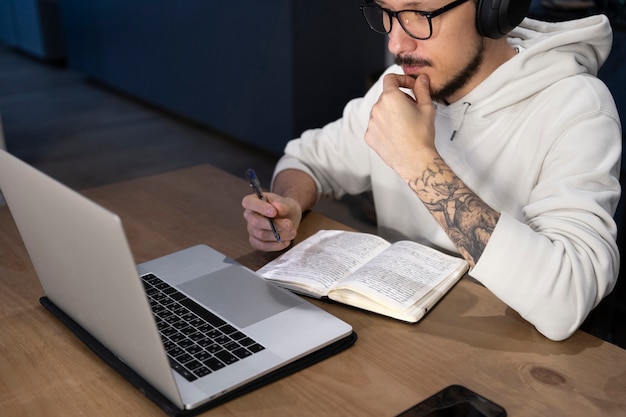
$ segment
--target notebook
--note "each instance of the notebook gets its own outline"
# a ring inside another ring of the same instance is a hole
[[[102,358],[171,415],[195,414],[331,355],[351,345],[357,338],[351,326],[298,296],[270,284],[248,269],[206,245],[198,245],[139,265],[135,264],[119,217],[0,149],[0,186],[45,293],[40,301]]]

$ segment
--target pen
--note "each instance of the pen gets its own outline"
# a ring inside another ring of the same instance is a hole
[[[254,191],[259,199],[264,201],[268,201],[263,194],[260,182],[254,170],[250,168],[246,170],[246,177],[248,181],[250,186]],[[281,242],[281,238],[275,225],[272,219],[268,218],[271,229],[277,241],[277,242]]]

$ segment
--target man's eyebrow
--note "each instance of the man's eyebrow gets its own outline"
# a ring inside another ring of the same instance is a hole
[[[420,10],[427,9],[427,6],[425,6],[423,1],[412,1],[403,3],[399,10]],[[373,3],[375,3],[381,7],[384,8],[389,8],[389,7],[384,0],[374,0]]]

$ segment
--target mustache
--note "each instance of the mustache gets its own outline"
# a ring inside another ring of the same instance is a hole
[[[398,55],[394,57],[394,64],[401,66],[413,66],[432,67],[433,63],[429,60],[424,58]]]

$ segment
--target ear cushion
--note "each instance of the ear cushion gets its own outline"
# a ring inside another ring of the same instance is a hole
[[[521,22],[526,16],[530,7],[531,0],[478,0],[477,6],[476,23],[477,30],[481,36],[497,39],[507,34]]]

